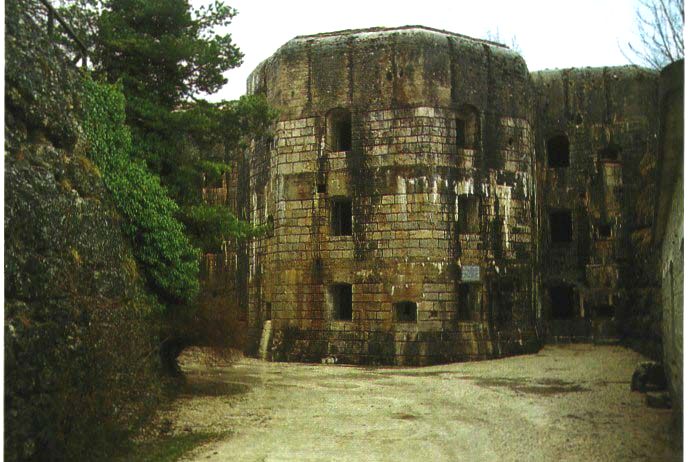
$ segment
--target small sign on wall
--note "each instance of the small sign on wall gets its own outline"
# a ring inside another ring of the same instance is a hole
[[[461,266],[461,282],[480,282],[480,266]]]

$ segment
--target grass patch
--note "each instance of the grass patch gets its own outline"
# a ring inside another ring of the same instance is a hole
[[[227,435],[227,433],[209,432],[193,433],[176,435],[134,444],[129,453],[120,458],[116,459],[119,462],[172,462],[177,460],[199,446],[219,439]]]

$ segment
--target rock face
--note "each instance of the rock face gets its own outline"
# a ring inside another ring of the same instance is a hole
[[[667,384],[666,378],[662,364],[651,361],[647,361],[639,364],[634,371],[631,382],[631,390],[642,392],[663,390],[666,388]]]
[[[316,361],[329,355],[352,363],[420,364],[496,357],[536,350],[543,342],[633,340],[644,352],[658,358],[661,350],[659,279],[652,242],[659,122],[659,73],[633,66],[529,72],[521,56],[501,45],[421,26],[335,32],[294,38],[252,72],[247,91],[263,94],[281,112],[273,140],[256,140],[228,184],[240,215],[273,230],[266,236],[236,250],[237,268],[249,276],[235,285],[251,340],[248,348],[255,351],[264,320],[272,319],[272,359]]]
[[[112,448],[118,446],[156,401],[159,389],[155,360],[153,327],[148,317],[156,305],[146,294],[129,246],[120,229],[120,220],[95,166],[84,156],[85,146],[79,124],[79,73],[44,35],[44,26],[35,22],[45,15],[38,1],[11,1],[7,3],[7,62],[5,138],[5,352],[5,441],[4,452],[5,460],[103,460]]]

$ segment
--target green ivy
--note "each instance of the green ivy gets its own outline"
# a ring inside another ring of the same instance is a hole
[[[84,107],[85,111],[84,129],[89,143],[89,155],[101,171],[104,181],[125,221],[124,230],[133,242],[135,255],[149,282],[164,299],[172,301],[189,301],[199,292],[199,250],[193,246],[185,235],[183,225],[174,217],[178,212],[178,206],[168,195],[157,176],[151,173],[143,162],[132,157],[132,137],[129,129],[125,124],[125,97],[117,85],[102,84],[86,78]]]

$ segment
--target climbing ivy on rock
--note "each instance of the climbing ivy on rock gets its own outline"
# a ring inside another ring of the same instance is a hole
[[[163,299],[182,302],[191,300],[198,293],[199,251],[189,241],[184,232],[183,226],[175,217],[179,207],[167,194],[158,177],[150,172],[142,161],[135,160],[132,156],[132,142],[130,130],[125,124],[125,100],[120,88],[116,85],[98,83],[89,79],[85,83],[86,93],[84,99],[85,113],[84,128],[89,144],[88,154],[102,172],[104,182],[125,220],[124,229],[133,242],[135,255],[149,282]]]

